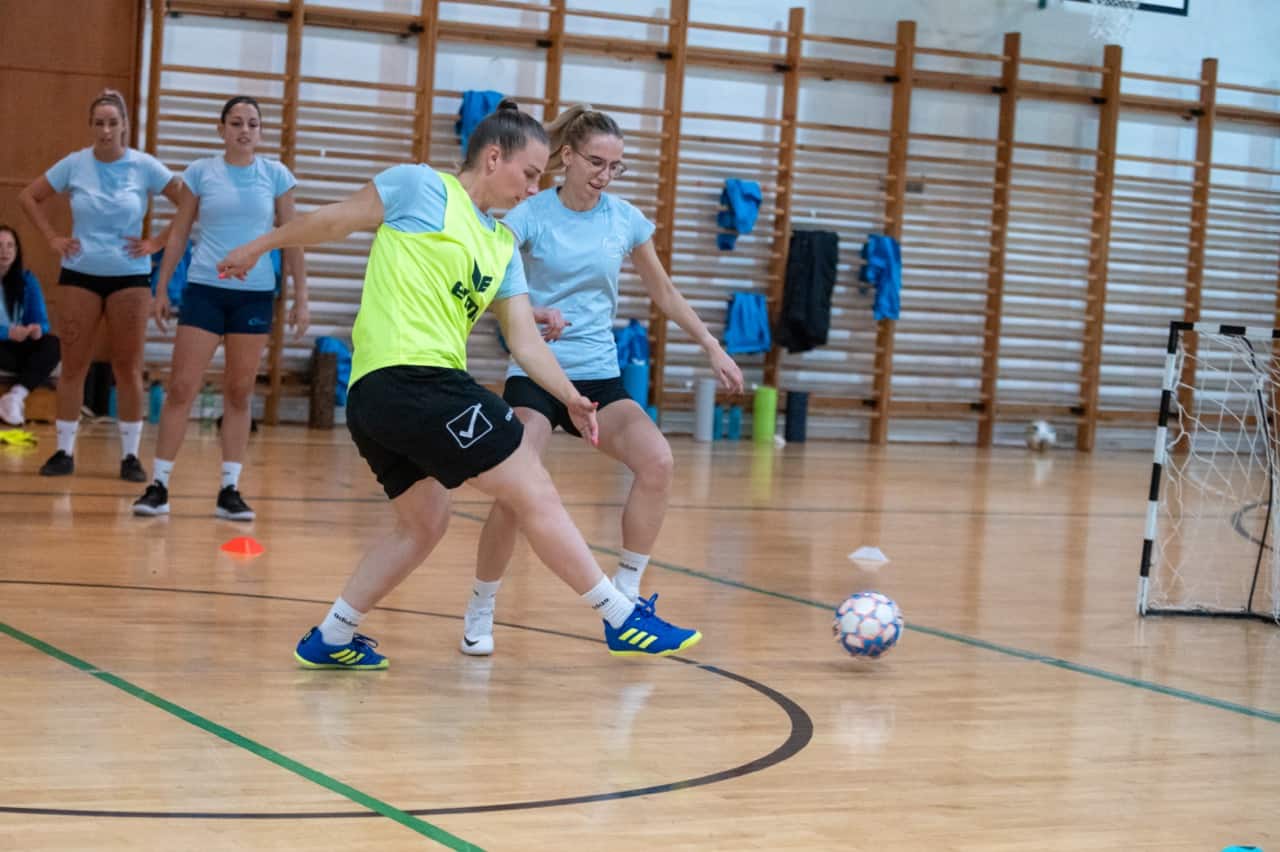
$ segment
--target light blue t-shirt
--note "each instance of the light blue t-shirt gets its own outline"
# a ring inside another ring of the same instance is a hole
[[[618,281],[623,258],[651,238],[656,228],[638,209],[623,199],[603,192],[595,207],[585,212],[570,210],[561,203],[557,189],[551,188],[523,201],[503,219],[512,230],[525,261],[531,302],[535,307],[558,308],[569,323],[561,338],[548,344],[567,376],[574,380],[606,379],[620,376],[612,328],[618,300]],[[513,360],[508,367],[507,376],[526,375]]]
[[[436,232],[443,230],[447,197],[443,181],[433,168],[425,164],[406,164],[391,167],[376,175],[373,182],[384,206],[384,223],[395,230],[408,233]],[[501,300],[528,293],[528,288],[520,254],[517,250],[512,256],[494,300]],[[496,220],[472,205],[478,220],[490,229],[496,226]]]
[[[73,221],[73,237],[81,242],[81,253],[62,260],[63,268],[86,274],[104,276],[146,275],[150,273],[151,261],[149,256],[129,258],[125,237],[141,237],[143,220],[150,196],[160,192],[174,177],[170,170],[151,155],[129,148],[121,158],[111,163],[101,162],[94,156],[92,148],[85,148],[66,156],[47,171],[44,175],[56,193],[69,192]]]
[[[188,280],[202,285],[253,291],[272,291],[275,287],[275,275],[270,257],[265,253],[243,280],[218,277],[217,265],[230,251],[272,230],[275,222],[275,200],[297,184],[289,169],[277,161],[256,156],[249,166],[229,165],[221,154],[196,160],[189,165],[183,175],[184,181],[199,201],[195,245],[188,273]]]

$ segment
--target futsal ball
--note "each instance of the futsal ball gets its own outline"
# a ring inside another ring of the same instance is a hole
[[[1027,447],[1035,451],[1043,451],[1053,447],[1056,442],[1056,431],[1050,423],[1044,420],[1035,420],[1027,425],[1025,438]]]
[[[860,592],[852,595],[837,607],[833,624],[833,633],[836,639],[848,653],[856,657],[875,658],[881,656],[896,644],[901,635],[903,627],[903,618],[895,602],[883,594],[876,592]]]

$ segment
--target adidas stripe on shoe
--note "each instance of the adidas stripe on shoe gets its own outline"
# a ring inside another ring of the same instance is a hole
[[[374,650],[377,644],[376,640],[357,633],[347,645],[331,645],[325,644],[319,629],[314,626],[299,642],[295,652],[295,658],[304,668],[317,669],[378,670],[386,669],[389,665],[389,660]]]
[[[610,654],[616,656],[665,656],[685,650],[697,644],[703,636],[700,632],[675,626],[657,617],[655,613],[657,593],[647,599],[641,598],[636,602],[636,607],[621,627],[615,629],[605,621],[604,628],[605,638]]]

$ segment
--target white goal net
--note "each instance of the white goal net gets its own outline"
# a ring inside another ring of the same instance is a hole
[[[1280,623],[1280,552],[1277,548],[1277,527],[1280,521],[1277,403],[1280,399],[1280,359],[1276,352],[1280,330],[1174,322],[1171,326],[1150,488],[1140,578],[1138,606],[1140,614],[1178,613],[1262,618]]]

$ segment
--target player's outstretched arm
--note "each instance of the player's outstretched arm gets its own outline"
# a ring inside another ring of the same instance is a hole
[[[652,301],[664,315],[672,320],[705,350],[717,380],[724,389],[736,393],[743,391],[743,376],[736,362],[725,352],[719,343],[674,285],[658,257],[652,240],[647,240],[632,252],[632,261]]]
[[[321,207],[295,219],[242,246],[233,249],[217,266],[220,277],[234,277],[243,279],[263,254],[278,248],[307,246],[339,240],[356,231],[374,229],[383,221],[384,211],[381,199],[373,183],[369,183],[343,201]]]
[[[534,312],[526,293],[493,302],[493,308],[512,356],[534,382],[565,404],[572,420],[582,435],[594,445],[598,442],[598,429],[595,412],[597,405],[579,393],[565,374],[543,339],[534,319]]]

